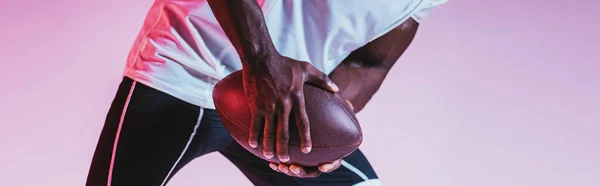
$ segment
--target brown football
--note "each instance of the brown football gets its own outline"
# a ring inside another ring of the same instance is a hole
[[[362,141],[362,132],[358,121],[352,110],[342,98],[337,94],[332,93],[309,84],[305,84],[304,89],[305,105],[310,124],[310,130],[313,146],[312,151],[308,154],[304,154],[299,147],[299,137],[293,116],[289,119],[290,145],[289,149],[291,158],[289,163],[305,166],[316,166],[320,164],[327,163],[345,157],[357,149]],[[237,142],[250,152],[257,156],[270,162],[279,163],[278,158],[267,159],[263,156],[262,145],[255,149],[248,146],[248,140],[251,117],[244,91],[241,71],[237,71],[226,77],[217,83],[213,91],[213,97],[216,109],[225,127]]]

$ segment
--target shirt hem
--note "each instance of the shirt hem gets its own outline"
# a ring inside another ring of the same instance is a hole
[[[130,78],[133,80],[155,89],[162,92],[170,95],[176,98],[193,105],[208,109],[215,109],[214,102],[212,102],[212,98],[204,98],[200,96],[201,92],[194,93],[190,91],[182,89],[169,83],[163,81],[155,78],[151,76],[137,72],[132,70],[123,75]],[[208,86],[214,86],[213,84]]]

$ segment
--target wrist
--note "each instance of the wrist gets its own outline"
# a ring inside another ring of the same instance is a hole
[[[273,46],[273,48],[267,47],[254,47],[249,51],[251,52],[246,52],[244,55],[240,56],[242,62],[243,68],[251,70],[254,69],[263,69],[267,67],[271,64],[276,63],[281,56]]]

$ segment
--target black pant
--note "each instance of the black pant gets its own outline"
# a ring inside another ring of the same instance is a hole
[[[121,84],[107,116],[93,159],[87,181],[87,186],[164,186],[174,174],[192,160],[205,154],[217,151],[237,166],[250,180],[254,185],[263,186],[314,185],[353,185],[358,183],[377,182],[377,176],[363,154],[358,150],[343,159],[343,166],[331,173],[323,174],[317,178],[303,179],[288,176],[270,169],[267,162],[255,156],[247,151],[234,140],[222,125],[221,121],[214,110],[201,108],[139,83],[125,77]]]

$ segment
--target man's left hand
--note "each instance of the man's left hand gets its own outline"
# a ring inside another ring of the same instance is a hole
[[[341,164],[341,159],[338,159],[331,163],[323,164],[322,164],[317,167],[304,167],[292,164],[293,165],[290,165],[270,163],[270,168],[278,172],[283,173],[289,176],[297,177],[302,178],[313,178],[317,177],[322,173],[329,173],[339,168]]]

